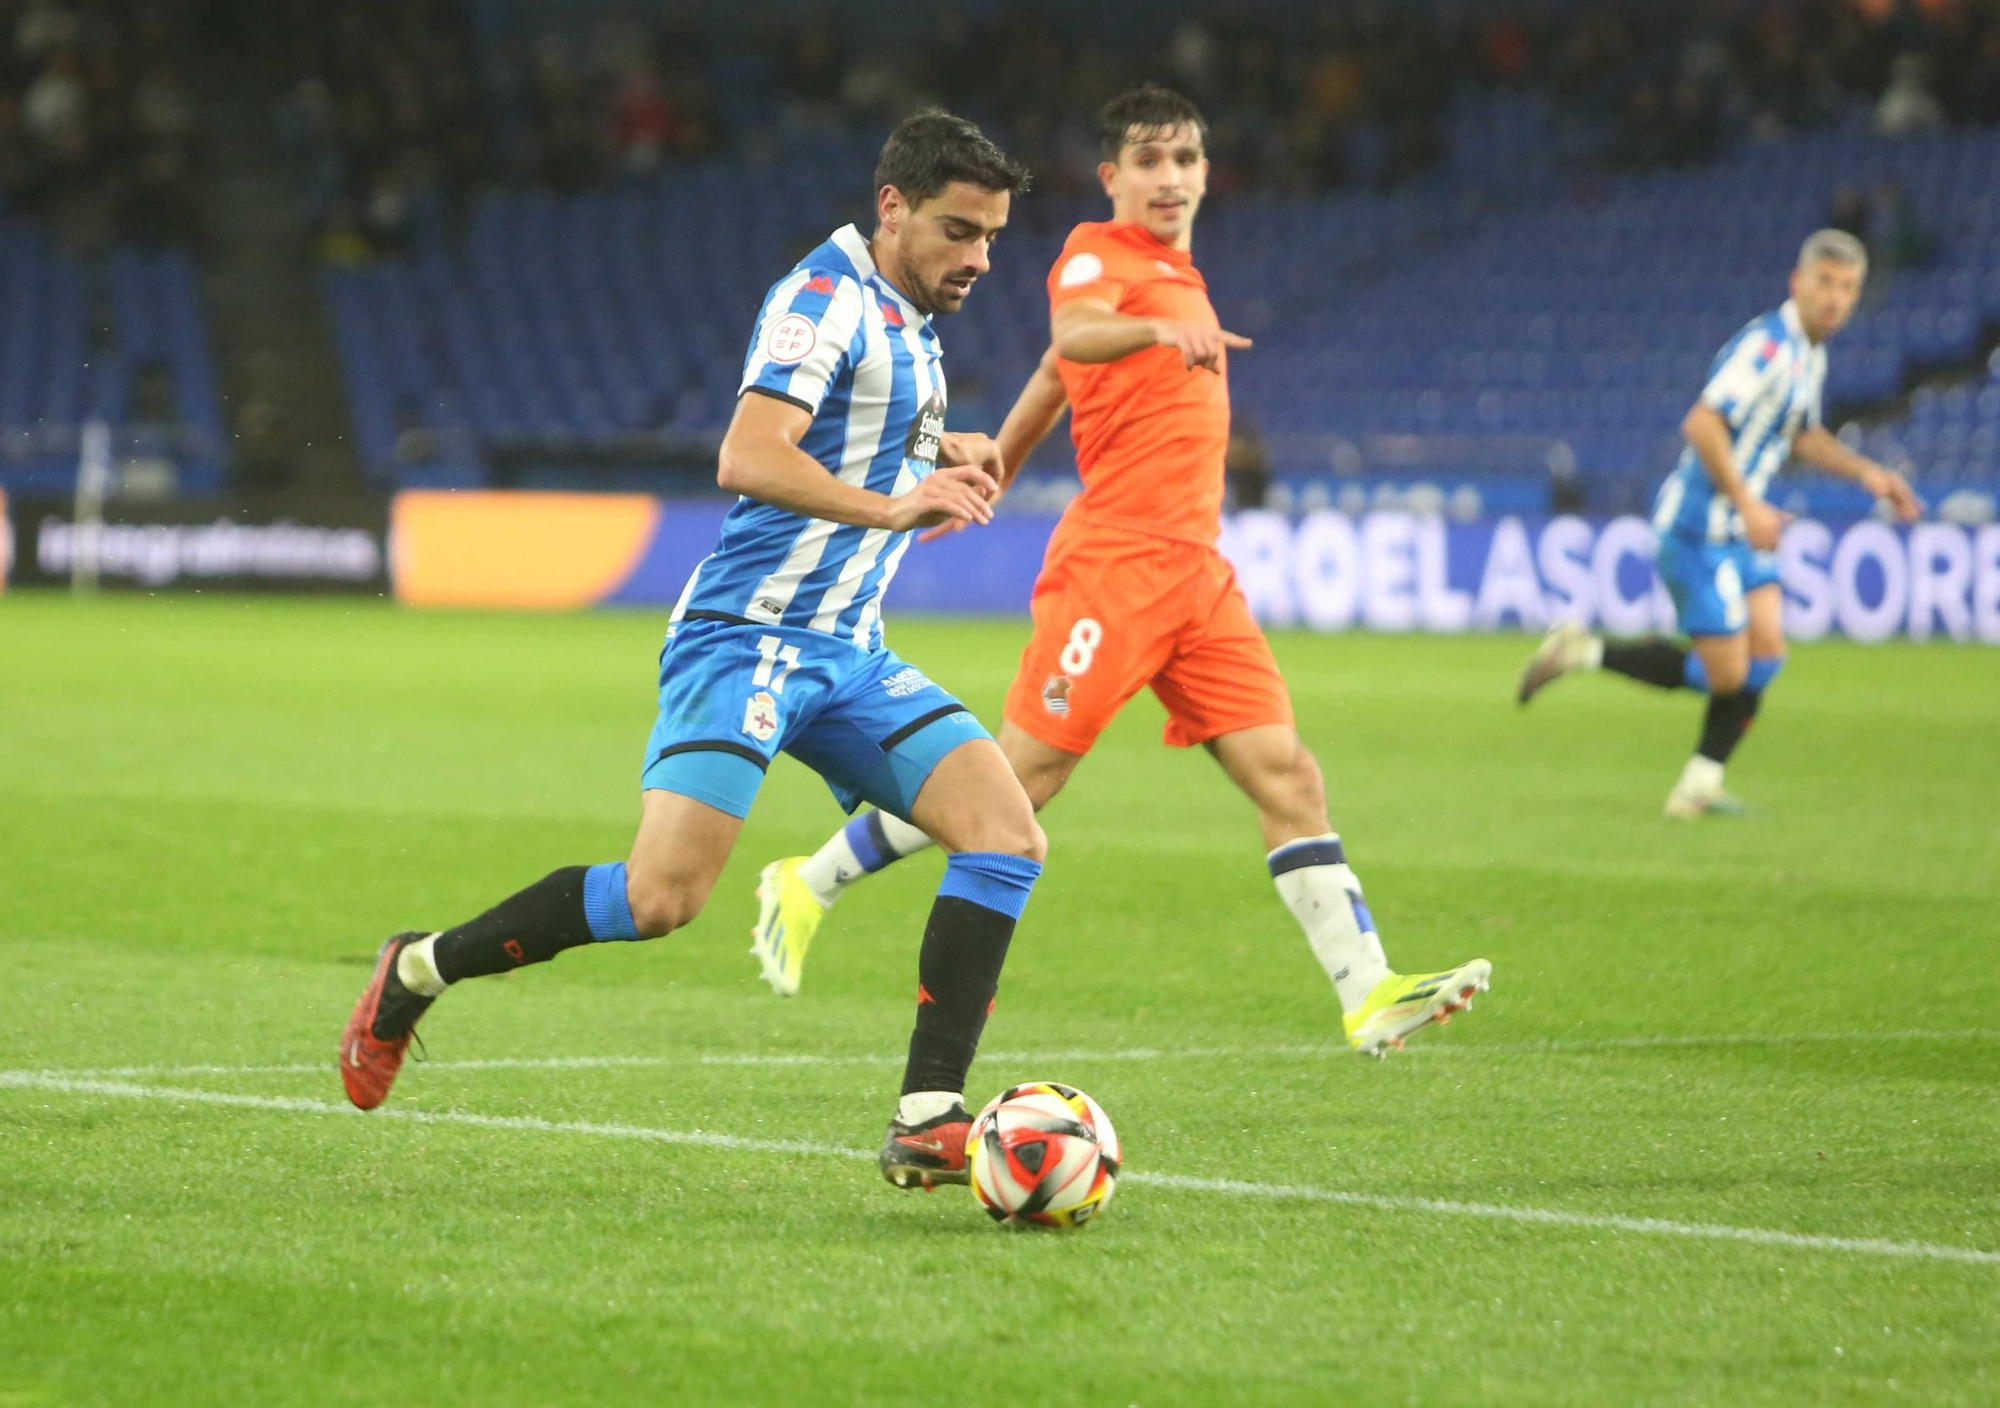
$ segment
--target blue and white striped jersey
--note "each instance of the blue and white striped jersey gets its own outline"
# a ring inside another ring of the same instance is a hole
[[[1759,499],[1789,456],[1793,440],[1803,429],[1821,424],[1823,386],[1827,367],[1825,349],[1806,338],[1795,304],[1789,300],[1778,309],[1750,322],[1718,353],[1700,400],[1723,416],[1731,431],[1733,463],[1751,493]],[[1728,499],[1720,495],[1691,445],[1683,453],[1657,495],[1654,518],[1655,527],[1718,544],[1743,539],[1742,519]]]
[[[764,301],[745,363],[740,393],[776,396],[808,410],[814,418],[798,446],[844,482],[894,496],[905,494],[935,469],[947,404],[940,342],[929,321],[877,271],[864,238],[852,224],[834,233],[773,287]],[[844,638],[867,650],[881,643],[880,602],[912,535],[817,520],[741,497],[725,518],[717,548],[694,570],[672,615],[804,628]]]

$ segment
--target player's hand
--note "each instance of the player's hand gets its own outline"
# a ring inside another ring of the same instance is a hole
[[[1221,360],[1225,349],[1238,350],[1250,348],[1253,344],[1251,339],[1217,328],[1169,320],[1160,320],[1155,323],[1156,345],[1177,348],[1181,353],[1185,369],[1191,370],[1198,367],[1219,373]]]
[[[967,525],[967,520],[954,518],[922,531],[916,537],[917,544],[928,544],[940,540],[964,529]],[[988,501],[989,505],[996,504],[1005,492],[1004,486],[998,495]]]
[[[994,478],[996,487],[988,499],[989,504],[996,502],[1005,491],[1005,468],[998,441],[982,432],[947,433],[940,438],[940,465],[946,467],[967,465],[984,470]],[[920,545],[933,542],[963,529],[969,520],[954,518],[922,531],[916,540]]]
[[[1921,518],[1925,510],[1923,502],[1900,472],[1889,470],[1879,470],[1864,480],[1864,485],[1875,498],[1887,501],[1902,523],[1912,523]]]
[[[948,522],[983,524],[991,521],[993,511],[990,501],[999,494],[999,485],[992,475],[976,465],[953,465],[938,468],[909,492],[891,499],[885,527],[898,532],[932,527]]]
[[[940,436],[939,465],[944,467],[969,465],[984,469],[997,483],[1004,480],[1005,468],[998,441],[988,434],[972,432],[947,432]]]
[[[1794,515],[1780,511],[1761,501],[1749,500],[1739,506],[1747,540],[1754,549],[1764,552],[1771,552],[1777,549],[1782,532]]]

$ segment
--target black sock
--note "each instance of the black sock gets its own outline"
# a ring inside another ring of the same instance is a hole
[[[503,972],[528,964],[548,961],[564,950],[593,941],[584,906],[584,866],[559,869],[464,924],[442,932],[432,950],[439,976],[448,982]]]
[[[1603,648],[1602,668],[1659,688],[1678,689],[1685,687],[1687,648],[1656,637],[1635,641],[1606,641]]]
[[[1762,694],[1745,690],[1726,695],[1710,695],[1697,753],[1719,764],[1726,762],[1754,719]]]
[[[901,1092],[961,1091],[992,1005],[1016,921],[1012,916],[957,896],[939,895],[927,923],[920,952],[918,1010]]]

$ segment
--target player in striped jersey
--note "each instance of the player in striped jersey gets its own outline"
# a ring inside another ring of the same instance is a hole
[[[1851,234],[1824,229],[1806,239],[1790,279],[1790,300],[1747,325],[1718,353],[1701,396],[1682,422],[1687,446],[1656,499],[1657,566],[1691,646],[1655,639],[1634,642],[1606,641],[1569,622],[1556,625],[1525,668],[1518,691],[1522,704],[1560,675],[1576,669],[1606,669],[1664,689],[1686,688],[1708,696],[1699,744],[1665,803],[1666,816],[1679,819],[1740,813],[1742,806],[1723,789],[1724,765],[1752,722],[1785,657],[1776,551],[1787,516],[1764,502],[1771,480],[1791,456],[1859,483],[1908,522],[1923,510],[1904,477],[1848,449],[1822,425],[1821,402],[1826,369],[1825,342],[1851,317],[1866,275],[1866,250]]]
[[[370,1109],[386,1098],[418,1019],[448,983],[542,961],[585,943],[661,936],[692,921],[708,898],[773,757],[787,751],[820,773],[848,811],[864,800],[924,827],[952,853],[920,946],[917,1014],[900,1099],[879,1159],[884,1175],[902,1188],[965,1181],[963,1082],[992,1002],[1012,932],[1040,870],[1046,843],[1024,792],[992,738],[954,698],[881,645],[880,601],[915,528],[989,520],[1001,460],[990,437],[945,432],[946,390],[934,317],[961,308],[1027,175],[968,122],[935,111],[908,119],[891,135],[876,169],[877,225],[872,239],[851,226],[836,232],[771,289],[757,317],[734,417],[720,449],[718,482],[739,494],[714,551],[696,567],[673,614],[659,666],[660,707],[642,771],[642,820],[627,862],[563,868],[455,929],[399,934],[386,943],[343,1037],[340,1067],[352,1102]]]

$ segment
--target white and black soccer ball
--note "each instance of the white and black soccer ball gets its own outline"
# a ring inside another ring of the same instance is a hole
[[[1083,1091],[1050,1080],[1014,1085],[986,1105],[975,1118],[966,1143],[971,1186],[982,1207],[998,1222],[1067,1228],[1081,1226],[1099,1214],[1114,1194],[1122,1157],[1118,1137],[1105,1111]]]

